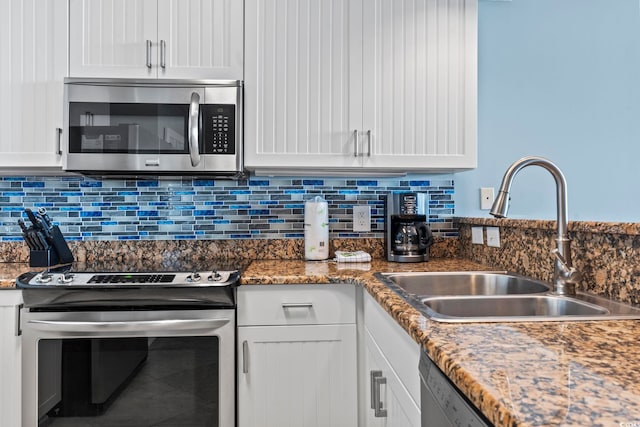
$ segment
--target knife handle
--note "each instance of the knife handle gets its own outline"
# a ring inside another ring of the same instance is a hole
[[[37,245],[33,239],[33,236],[30,231],[27,231],[23,236],[28,246],[31,250],[39,250],[39,245]]]
[[[28,219],[29,219],[35,228],[37,225],[37,219],[33,212],[28,208],[27,208],[24,210],[27,215]]]
[[[51,236],[50,229],[44,225],[44,221],[40,218],[36,218],[36,225],[35,227],[38,232],[42,232],[47,238],[51,238]]]
[[[40,207],[37,212],[45,227],[46,228],[50,230],[53,225],[53,223],[46,210],[44,207]]]
[[[28,231],[26,226],[23,220],[20,218],[19,220],[18,218],[18,223],[23,233],[27,233]]]
[[[40,232],[36,232],[35,235],[37,238],[42,247],[42,250],[46,250],[49,248],[49,244],[46,239],[44,235]]]

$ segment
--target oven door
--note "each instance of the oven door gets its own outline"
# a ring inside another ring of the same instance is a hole
[[[23,426],[124,426],[133,427],[173,425],[234,427],[235,423],[235,310],[135,311],[75,312],[33,312],[23,309],[21,320],[23,339]]]

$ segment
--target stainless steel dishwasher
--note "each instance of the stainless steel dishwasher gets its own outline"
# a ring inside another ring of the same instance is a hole
[[[430,359],[423,351],[421,357],[419,367],[421,382],[421,427],[455,427],[459,426],[472,427],[488,427],[492,425],[470,404],[455,386]]]

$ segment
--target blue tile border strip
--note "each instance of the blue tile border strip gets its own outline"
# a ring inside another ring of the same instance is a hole
[[[428,193],[425,209],[434,235],[442,237],[457,237],[457,230],[452,223],[455,210],[455,193],[453,175],[433,177],[373,178],[361,179],[328,177],[324,178],[283,177],[255,178],[237,181],[194,178],[155,178],[147,180],[123,179],[96,179],[85,177],[0,177],[0,225],[3,229],[0,241],[21,241],[21,232],[17,222],[24,208],[46,207],[50,216],[69,240],[143,240],[300,238],[304,236],[304,202],[318,195],[329,201],[330,223],[330,238],[347,237],[382,238],[384,227],[384,195],[390,192],[415,191]],[[371,207],[372,231],[365,233],[353,233],[352,228],[352,206],[366,204]]]

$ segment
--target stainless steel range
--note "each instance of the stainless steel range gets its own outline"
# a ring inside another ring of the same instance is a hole
[[[169,425],[210,426],[235,426],[235,290],[239,277],[237,269],[169,271],[162,270],[141,272],[56,271],[22,274],[16,283],[23,291],[24,307],[21,311],[21,326],[23,337],[23,426],[125,425],[135,427]]]

